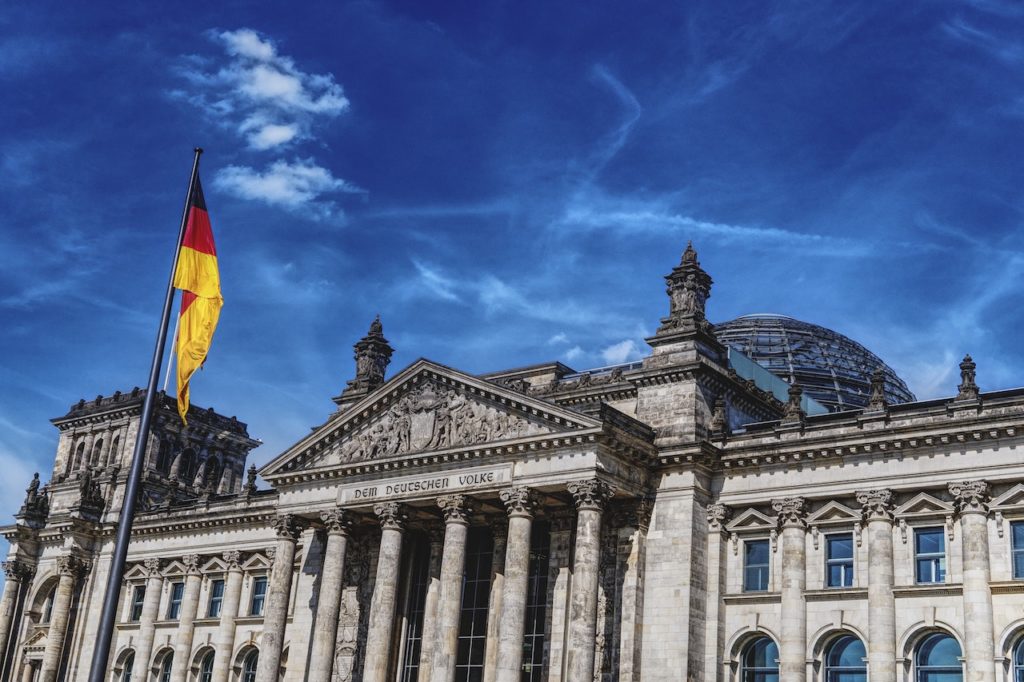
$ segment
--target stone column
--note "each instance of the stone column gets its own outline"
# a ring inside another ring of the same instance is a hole
[[[779,648],[780,678],[790,682],[803,682],[806,678],[806,605],[804,599],[806,580],[805,534],[807,507],[806,500],[800,496],[772,500],[771,504],[776,513],[781,533],[782,559],[781,574],[781,615]]]
[[[27,659],[23,661],[21,682],[32,682],[35,675],[35,666],[31,660]]]
[[[195,627],[195,620],[199,607],[199,598],[202,581],[202,577],[199,568],[200,555],[192,554],[181,557],[186,569],[186,574],[182,600],[179,612],[179,623],[176,635],[171,675],[171,682],[185,682],[190,662],[190,658]]]
[[[989,484],[983,480],[949,483],[948,488],[955,501],[961,524],[963,555],[963,602],[966,673],[965,682],[995,682],[995,656],[993,607],[990,583],[990,562],[987,522],[988,518]]]
[[[293,573],[293,567],[296,545],[300,531],[299,520],[293,514],[279,514],[274,522],[277,539],[274,558],[274,564],[269,581],[264,619],[264,624],[257,669],[256,682],[278,682],[280,662],[285,634]]]
[[[307,682],[330,682],[335,652],[344,570],[346,547],[352,524],[349,514],[343,509],[337,508],[320,513],[327,530],[327,540],[322,567]]]
[[[142,612],[140,618],[138,638],[132,672],[132,680],[147,680],[149,675],[148,667],[152,654],[155,637],[155,623],[157,617],[164,584],[164,579],[161,573],[162,561],[156,558],[151,558],[144,561],[147,578]]]
[[[577,511],[576,534],[569,610],[568,637],[566,648],[566,682],[593,682],[594,675],[598,585],[600,562],[601,524],[604,504],[612,495],[612,489],[601,480],[595,478],[569,483],[567,487],[573,496]]]
[[[536,496],[528,487],[518,487],[500,492],[500,498],[506,506],[509,517],[508,536],[506,548],[503,594],[500,619],[496,682],[517,682],[521,678],[527,592],[528,586],[532,520],[537,501]]]
[[[438,505],[442,510],[445,520],[445,532],[441,568],[437,614],[437,634],[429,682],[454,682],[462,599],[462,586],[464,574],[466,547],[469,523],[470,501],[466,495],[454,494],[438,498]]]
[[[493,552],[492,557],[490,597],[489,602],[483,678],[483,682],[495,682],[497,671],[499,631],[503,597],[505,564],[508,524],[505,518],[492,522]]]
[[[371,601],[365,648],[365,659],[363,671],[363,682],[386,682],[392,647],[392,636],[395,618],[397,585],[399,579],[402,543],[406,515],[403,506],[393,501],[375,505],[374,511],[381,521],[382,530],[374,589]]]
[[[84,563],[75,556],[65,555],[57,559],[59,581],[54,594],[51,618],[38,682],[52,682],[56,680],[62,656],[76,581],[85,568]]]
[[[722,610],[722,598],[726,591],[724,564],[727,547],[725,525],[731,517],[731,510],[726,505],[716,503],[708,506],[707,511],[708,530],[707,580],[708,590],[705,626],[705,657],[704,674],[705,682],[716,682],[722,677],[724,661],[723,656],[725,644],[725,626]]]
[[[569,507],[548,512],[550,523],[550,552],[548,568],[547,623],[548,673],[546,682],[560,682],[564,679],[566,636],[566,626],[572,578],[571,573],[572,535],[575,513]]]
[[[3,562],[2,567],[6,577],[6,582],[2,599],[0,603],[0,668],[7,659],[8,639],[11,635],[13,620],[18,607],[19,600],[22,593],[34,574],[34,569],[23,561],[14,560]],[[12,659],[12,667],[17,660]]]
[[[224,553],[223,558],[227,566],[227,571],[223,598],[218,629],[215,641],[215,656],[211,682],[227,682],[230,674],[235,637],[236,621],[239,612],[243,579],[243,572],[241,566],[241,552],[231,550]],[[143,676],[132,678],[141,681],[147,678]]]
[[[430,541],[429,576],[425,599],[419,668],[420,674],[425,674],[432,664],[432,660],[437,630],[436,624],[438,597],[440,585],[440,571],[443,546],[443,531],[432,529],[428,531]]]
[[[891,490],[878,489],[857,492],[856,497],[863,509],[863,517],[867,525],[868,545],[868,637],[867,647],[868,667],[872,682],[897,682],[896,657],[896,618],[894,593],[893,528],[893,495]]]

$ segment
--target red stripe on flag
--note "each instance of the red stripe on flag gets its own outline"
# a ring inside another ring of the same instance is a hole
[[[193,206],[190,211],[183,245],[200,252],[216,256],[216,251],[213,238],[211,225],[207,211]]]
[[[197,299],[197,295],[194,293],[183,289],[182,294],[181,302],[180,315],[178,316],[184,315],[189,306]]]

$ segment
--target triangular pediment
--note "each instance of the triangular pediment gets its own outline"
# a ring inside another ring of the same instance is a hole
[[[135,564],[126,571],[124,575],[124,580],[140,580],[148,578],[148,573],[143,564]]]
[[[26,640],[24,647],[29,649],[38,648],[45,648],[47,641],[47,630],[39,630]]]
[[[265,478],[302,470],[329,469],[367,461],[387,460],[422,452],[457,450],[516,440],[600,427],[601,422],[544,401],[425,360],[419,360],[362,400],[331,419],[263,468],[260,473]]]
[[[927,493],[922,492],[896,509],[895,516],[925,516],[932,515],[936,516],[954,514],[954,507],[949,503],[943,501]]]
[[[186,568],[184,564],[177,560],[173,560],[166,565],[161,572],[163,576],[178,576],[186,573]]]
[[[220,557],[214,557],[201,566],[201,571],[204,573],[221,573],[227,571],[227,565]]]
[[[247,572],[265,570],[269,570],[272,564],[268,558],[262,554],[257,553],[250,556],[241,565],[242,569]]]
[[[751,508],[743,512],[734,518],[726,527],[729,532],[738,532],[746,530],[762,530],[766,528],[773,528],[777,525],[775,519],[755,509]]]
[[[861,520],[861,514],[843,504],[833,500],[829,502],[821,508],[808,516],[807,521],[810,525],[820,524],[843,523],[857,522]]]
[[[1002,510],[1016,508],[1024,508],[1024,483],[1014,486],[994,499],[989,506],[993,509],[1000,509]]]

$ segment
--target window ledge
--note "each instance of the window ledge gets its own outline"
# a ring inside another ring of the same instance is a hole
[[[815,590],[807,590],[805,594],[806,601],[814,601],[850,600],[867,598],[868,592],[867,588],[851,587],[835,587]]]
[[[746,604],[769,603],[781,603],[781,594],[778,592],[749,592],[747,593],[738,593],[728,594],[723,597],[723,601],[727,604]]]
[[[958,583],[947,584],[941,583],[935,584],[927,584],[896,586],[892,589],[895,597],[942,596],[958,595],[962,594],[962,584]]]
[[[990,583],[991,589],[993,593],[999,593],[1003,594],[1010,593],[1019,593],[1024,592],[1024,580],[1019,579],[1008,581],[999,581]]]

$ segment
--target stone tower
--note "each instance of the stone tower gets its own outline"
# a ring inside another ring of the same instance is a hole
[[[354,379],[348,382],[347,386],[341,394],[332,399],[341,409],[361,399],[384,383],[386,371],[394,350],[384,336],[379,314],[371,324],[368,333],[354,345],[354,357],[356,365],[356,374]]]

